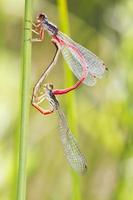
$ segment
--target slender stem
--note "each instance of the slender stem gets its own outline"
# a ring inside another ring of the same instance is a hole
[[[29,119],[29,108],[30,100],[29,96],[30,88],[30,82],[31,62],[31,43],[29,39],[31,38],[31,25],[30,20],[31,22],[32,4],[32,0],[25,0],[25,8],[24,27],[24,35],[23,44],[22,63],[22,77],[21,90],[21,108],[20,127],[19,147],[19,159],[18,176],[17,195],[17,200],[25,200],[26,198],[26,164],[27,146],[27,138]]]
[[[71,128],[74,132],[77,137],[78,130],[77,132],[76,119],[76,103],[74,91],[65,96],[66,100],[67,115],[69,119],[69,123]],[[67,34],[70,35],[69,21],[68,16],[67,0],[57,0],[59,12],[59,16],[60,20],[61,30]],[[72,200],[81,200],[80,183],[80,177],[76,173],[72,171]],[[73,76],[69,68],[66,68],[65,73],[65,87],[68,87],[68,81],[70,85],[74,85]]]

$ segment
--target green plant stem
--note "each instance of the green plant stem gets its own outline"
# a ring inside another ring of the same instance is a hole
[[[21,96],[21,108],[20,127],[19,147],[19,159],[18,176],[17,195],[17,200],[25,200],[26,198],[26,165],[27,147],[27,138],[29,119],[29,108],[30,100],[29,96],[30,88],[30,83],[31,63],[31,43],[29,39],[31,38],[31,25],[30,20],[31,22],[32,4],[32,0],[25,0],[25,8],[24,27],[24,36],[23,43],[22,62],[22,70]]]
[[[66,100],[67,115],[68,117],[70,126],[76,136],[78,136],[77,133],[78,133],[77,128],[76,111],[76,105],[75,94],[74,92],[75,91],[71,92],[65,96]],[[69,35],[70,35],[69,21],[68,16],[67,0],[57,0],[59,13],[60,25],[62,31]],[[72,171],[72,200],[79,200],[81,199],[80,184],[80,177],[76,173]],[[75,84],[74,83],[73,76],[71,72],[67,66],[65,69],[65,87],[68,87],[68,83],[71,85]],[[64,64],[65,66],[65,63]]]

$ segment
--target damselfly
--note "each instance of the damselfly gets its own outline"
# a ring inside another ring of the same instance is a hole
[[[45,32],[46,30],[51,37],[52,44],[53,42],[54,46],[55,44],[56,50],[54,57],[52,61],[45,70],[36,84],[33,91],[33,97],[32,102],[34,106],[38,109],[36,104],[37,100],[38,93],[41,86],[44,81],[53,67],[56,63],[60,52],[61,52],[69,66],[72,71],[79,80],[76,84],[68,88],[64,89],[54,89],[53,92],[54,95],[60,95],[65,94],[73,90],[78,87],[79,87],[82,82],[88,86],[92,86],[96,83],[96,79],[98,78],[100,79],[104,73],[106,68],[104,63],[103,62],[103,61],[90,51],[82,46],[75,42],[65,34],[58,30],[57,26],[48,21],[48,19],[46,15],[42,13],[37,16],[37,20],[36,23],[33,23],[34,29],[32,30],[36,35],[37,33],[38,37],[31,40],[34,41],[43,41]]]
[[[41,98],[40,101],[48,100],[48,102],[50,105],[50,109],[44,111],[46,112],[42,113],[46,115],[53,110],[58,114],[59,126],[61,142],[63,146],[64,152],[67,159],[67,160],[72,168],[76,171],[81,174],[85,173],[87,170],[87,164],[84,156],[81,152],[79,148],[76,140],[71,132],[69,128],[64,114],[60,106],[58,101],[53,93],[53,85],[51,84],[47,84],[45,85],[44,86],[44,93]]]

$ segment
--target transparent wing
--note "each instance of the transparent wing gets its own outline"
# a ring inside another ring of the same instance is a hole
[[[66,61],[77,78],[80,79],[82,75],[83,69],[83,64],[85,61],[87,68],[88,74],[86,79],[84,81],[85,84],[91,86],[93,86],[96,82],[96,78],[102,78],[102,76],[105,70],[105,66],[102,60],[97,57],[97,56],[87,49],[75,42],[70,38],[64,34],[60,32],[58,33],[58,37],[64,41],[64,44],[61,45],[61,51],[63,55],[63,56]],[[79,51],[83,58],[82,61],[79,58],[78,53]],[[68,45],[72,45],[76,48],[75,50],[73,49]],[[77,48],[78,51],[76,51]]]
[[[77,142],[73,135],[68,127],[66,119],[64,114],[60,108],[59,106],[57,110],[57,111],[59,118],[60,132],[60,136],[62,144],[64,149],[65,155],[70,165],[73,169],[79,173],[83,174],[84,173],[87,171],[87,166],[86,161],[83,155],[79,149]]]
[[[61,50],[63,55],[63,56],[67,63],[70,68],[77,78],[80,80],[80,79],[82,75],[83,69],[82,70],[82,65],[78,59],[76,59],[74,55],[72,49],[70,52],[69,48],[64,47],[63,46]],[[96,80],[95,76],[88,72],[87,78],[82,82],[89,86],[91,86],[95,85],[96,81]]]

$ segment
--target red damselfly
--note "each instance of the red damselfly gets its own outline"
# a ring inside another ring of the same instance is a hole
[[[56,51],[53,59],[43,73],[40,78],[37,82],[34,88],[33,93],[32,103],[34,107],[36,107],[39,111],[43,113],[43,109],[38,106],[38,94],[41,87],[44,81],[53,67],[56,63],[59,55],[60,53],[61,52],[69,66],[72,71],[79,80],[76,84],[68,88],[64,89],[54,89],[53,92],[54,95],[60,95],[65,94],[71,91],[80,86],[81,82],[89,86],[93,86],[96,82],[97,78],[101,78],[105,71],[106,67],[103,61],[90,51],[72,40],[72,39],[60,31],[58,30],[57,26],[56,26],[50,22],[45,14],[42,13],[37,16],[37,20],[36,23],[33,23],[34,29],[32,30],[36,35],[37,33],[38,37],[31,40],[36,42],[41,41],[43,41],[45,32],[46,30],[51,37],[51,42],[55,45],[56,49]]]

